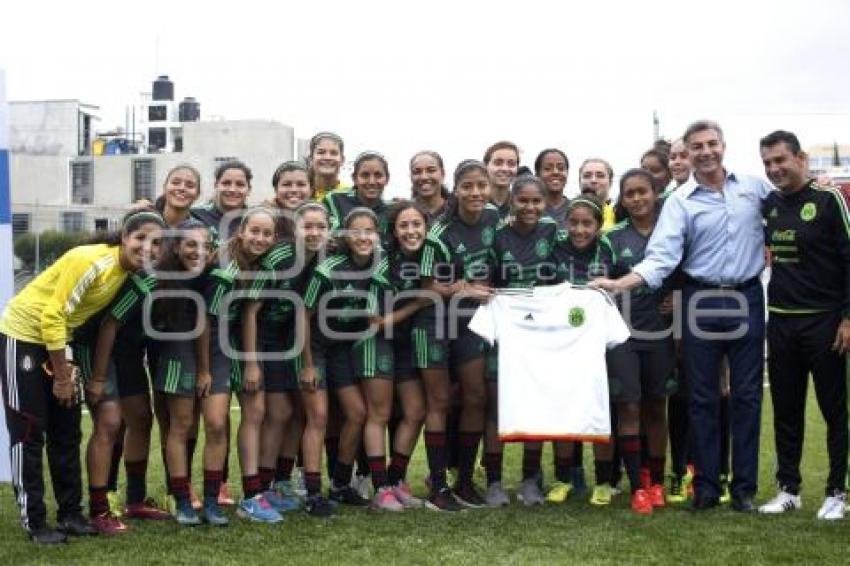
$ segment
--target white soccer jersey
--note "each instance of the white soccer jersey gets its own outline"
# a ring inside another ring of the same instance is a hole
[[[572,287],[567,283],[556,286],[538,287],[526,294],[506,293],[497,295],[487,304],[479,307],[468,327],[491,344],[498,343],[498,430],[501,441],[581,440],[608,442],[611,436],[608,385],[605,351],[626,341],[631,335],[616,306],[603,290]]]

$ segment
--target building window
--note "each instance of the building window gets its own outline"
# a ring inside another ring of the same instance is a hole
[[[93,162],[89,160],[84,161],[72,161],[70,166],[71,168],[71,195],[73,204],[91,204],[93,201]]]
[[[108,231],[109,227],[109,218],[95,218],[94,222],[95,232],[104,232]]]
[[[132,161],[132,202],[145,199],[153,203],[155,191],[155,163],[153,159],[136,159]]]
[[[167,109],[165,105],[153,105],[149,107],[148,117],[148,121],[152,122],[157,121],[165,121],[167,118]]]
[[[12,213],[12,224],[13,236],[26,233],[30,231],[31,215],[28,213]]]
[[[83,212],[75,211],[63,211],[61,214],[61,221],[64,232],[81,232],[84,228],[85,215]]]

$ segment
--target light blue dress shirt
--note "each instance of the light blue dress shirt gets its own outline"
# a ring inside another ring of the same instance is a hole
[[[660,287],[663,279],[673,272],[684,256],[683,269],[687,275],[704,283],[715,285],[736,285],[759,275],[764,267],[764,236],[761,203],[774,188],[768,181],[755,177],[727,172],[722,191],[715,191],[699,184],[693,176],[667,198],[646,250],[645,259],[632,269],[652,288]]]

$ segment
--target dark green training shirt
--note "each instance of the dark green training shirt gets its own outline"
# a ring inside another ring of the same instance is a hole
[[[820,187],[811,179],[800,191],[789,195],[775,190],[764,201],[762,210],[766,225],[765,239],[772,254],[771,278],[768,287],[768,311],[780,314],[810,314],[840,310],[845,318],[850,317],[850,224],[846,202],[836,189]]]

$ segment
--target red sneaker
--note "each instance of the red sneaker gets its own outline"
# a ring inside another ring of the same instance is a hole
[[[168,512],[157,507],[152,499],[148,499],[143,502],[128,504],[125,511],[124,515],[129,518],[148,520],[168,520],[172,517]]]
[[[631,502],[631,508],[634,513],[645,515],[651,515],[653,510],[652,502],[649,493],[645,490],[639,489],[632,495]]]
[[[639,476],[641,489],[645,490],[649,490],[651,486],[651,476],[649,468],[645,467],[641,467]]]
[[[90,522],[92,526],[101,536],[112,536],[126,533],[129,529],[127,525],[123,523],[111,512],[106,512],[91,519]]]
[[[650,487],[648,491],[651,503],[654,508],[666,507],[666,500],[665,493],[663,485],[659,484],[655,484]]]
[[[226,483],[222,483],[219,490],[218,499],[218,504],[224,506],[230,506],[235,505],[235,501],[230,494],[228,485]]]

